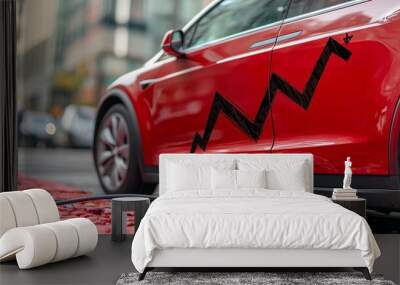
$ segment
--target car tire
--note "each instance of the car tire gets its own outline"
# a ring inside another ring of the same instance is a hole
[[[143,191],[142,182],[142,178],[140,174],[138,156],[133,140],[138,139],[137,134],[134,128],[134,124],[132,116],[122,104],[115,104],[110,108],[101,119],[95,132],[94,143],[94,152],[93,150],[96,171],[101,185],[105,193],[110,194],[114,194],[135,193],[139,194]]]

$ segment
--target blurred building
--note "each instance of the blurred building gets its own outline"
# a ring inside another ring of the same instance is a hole
[[[125,72],[138,68],[159,50],[161,39],[167,30],[181,27],[196,13],[201,9],[206,1],[169,0],[65,0],[60,2],[57,35],[56,62],[57,70],[53,94],[53,104],[60,104],[64,106],[68,102],[73,102],[79,104],[94,104],[98,101],[99,96],[112,81]]]
[[[117,75],[138,67],[143,63],[144,55],[144,39],[146,30],[143,11],[143,0],[118,0],[114,1],[106,0],[59,0],[60,4],[58,18],[56,53],[55,61],[57,71],[54,76],[52,104],[64,106],[71,103],[80,104],[95,104],[100,93]],[[135,48],[128,48],[134,44]]]
[[[96,105],[102,91],[116,78],[126,72],[139,67],[159,50],[162,37],[168,29],[180,28],[211,0],[18,0],[21,8],[21,12],[19,18],[21,35],[18,43],[19,49],[20,82],[24,85],[18,90],[23,100],[25,108],[51,112],[57,114],[71,103],[75,104]]]
[[[165,33],[169,30],[182,28],[191,18],[212,0],[146,0],[146,15],[148,36],[147,39],[147,46],[148,50],[147,57],[151,57],[160,47],[160,43]],[[160,5],[161,1],[163,5]]]

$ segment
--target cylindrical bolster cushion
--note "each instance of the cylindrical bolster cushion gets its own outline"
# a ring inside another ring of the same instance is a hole
[[[16,254],[16,258],[20,269],[26,269],[42,265],[51,262],[55,262],[69,258],[85,254],[95,249],[98,239],[97,230],[95,226],[90,220],[81,218],[74,219],[27,227],[14,228],[5,233],[0,239],[0,261],[9,259]]]
[[[40,189],[29,189],[22,192],[29,195],[33,202],[39,219],[39,224],[49,223],[59,221],[60,220],[58,209],[55,202],[53,198],[46,190]]]
[[[16,226],[16,222],[12,207],[11,206],[9,200],[4,197],[0,195],[0,237],[6,232],[10,229],[15,228]]]
[[[14,213],[17,227],[22,227],[35,225],[39,223],[38,216],[34,205],[32,200],[29,195],[21,191],[14,191],[10,192],[4,192],[0,194],[6,198],[9,202]]]
[[[57,246],[56,237],[51,229],[39,225],[35,226],[14,228],[5,233],[0,240],[0,259],[8,260],[11,256],[16,254],[17,263],[20,269],[26,269],[42,265],[51,262],[55,255]]]
[[[84,218],[75,218],[64,221],[68,223],[74,227],[78,234],[78,248],[75,253],[74,257],[82,255],[92,251],[96,248],[98,240],[98,234],[96,226],[88,219]]]
[[[64,221],[60,221],[62,222],[57,222],[45,224],[43,226],[48,228],[52,230],[56,237],[57,247],[55,255],[51,262],[55,262],[73,257],[78,249],[78,234],[74,228],[68,223]]]

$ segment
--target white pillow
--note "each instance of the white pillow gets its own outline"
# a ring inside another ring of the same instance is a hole
[[[217,159],[209,160],[176,159],[167,163],[166,191],[202,190],[211,190],[211,168],[220,169],[236,169],[236,160]]]
[[[222,189],[225,190],[236,190],[242,188],[266,188],[267,184],[266,175],[266,170],[237,170],[221,169],[217,169],[213,168],[211,171],[211,188],[214,190]]]
[[[267,188],[267,172],[264,168],[263,170],[236,170],[236,175],[237,187],[240,188]]]
[[[201,166],[189,166],[181,164],[169,163],[168,168],[167,187],[168,191],[181,191],[197,189],[210,189],[211,185],[210,173],[211,167]]]
[[[307,179],[306,174],[305,168],[306,166],[305,162],[293,164],[292,163],[291,167],[285,167],[270,169],[267,176],[268,183],[268,187],[272,189],[282,190],[297,191],[301,191],[306,192]]]
[[[236,170],[224,169],[220,169],[212,168],[211,173],[211,188],[214,190],[220,189],[231,190],[235,190],[236,188]]]
[[[307,191],[310,182],[307,173],[308,173],[307,169],[308,165],[305,161],[280,161],[268,162],[260,160],[238,160],[238,166],[239,170],[250,170],[263,169],[263,168],[267,170],[267,188],[275,190],[300,191]]]

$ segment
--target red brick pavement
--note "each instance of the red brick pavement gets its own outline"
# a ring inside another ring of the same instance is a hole
[[[90,201],[58,206],[60,214],[62,220],[71,218],[80,217],[88,218],[94,223],[96,224],[99,234],[111,234],[111,200],[97,200],[95,201]],[[33,188],[41,188],[46,190],[57,200],[65,200],[91,196],[91,193],[83,191],[78,188],[55,182],[36,179],[19,174],[18,181],[18,186],[19,190],[23,190]],[[128,233],[133,234],[134,215],[132,213],[128,213]]]

